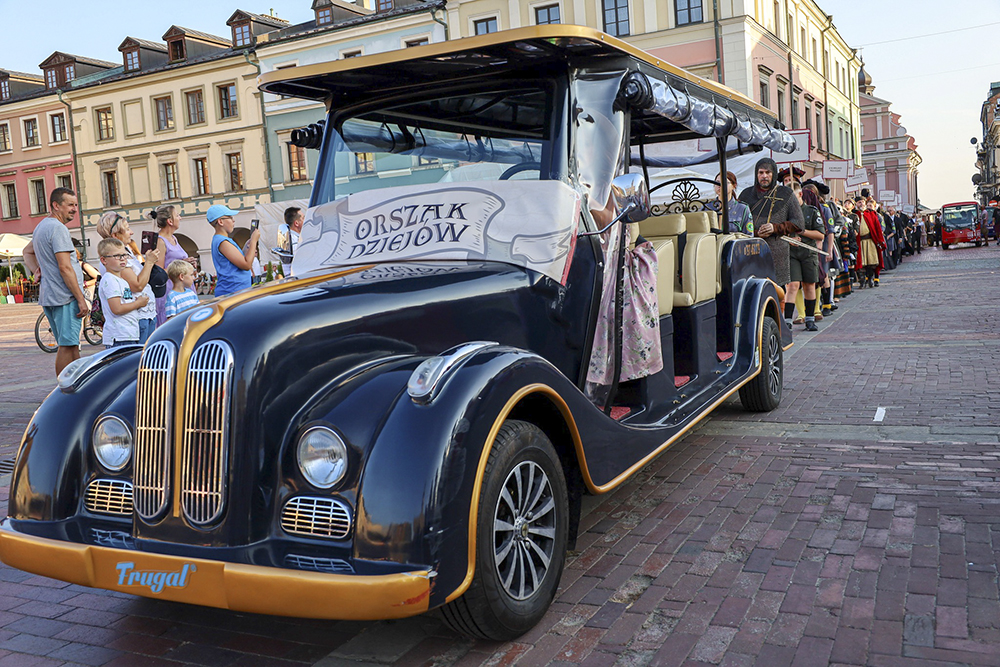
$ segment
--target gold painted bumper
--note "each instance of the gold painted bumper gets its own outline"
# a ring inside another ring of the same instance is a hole
[[[309,618],[348,620],[373,620],[409,617],[428,610],[431,571],[372,576],[329,574],[170,556],[72,543],[25,535],[12,530],[8,524],[0,526],[0,560],[13,567],[47,577],[91,587],[118,591],[146,597],[220,608],[235,611]]]

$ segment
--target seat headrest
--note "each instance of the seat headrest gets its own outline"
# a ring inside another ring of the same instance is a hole
[[[677,236],[687,231],[686,214],[668,214],[660,216],[651,217],[639,223],[640,231],[645,238],[655,238],[669,236]]]
[[[701,211],[692,213],[686,213],[688,233],[710,233],[712,228],[718,228],[717,215],[715,211]]]

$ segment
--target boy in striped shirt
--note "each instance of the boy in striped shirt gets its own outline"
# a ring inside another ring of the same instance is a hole
[[[185,260],[175,260],[168,265],[167,274],[173,284],[173,289],[167,293],[166,316],[169,319],[178,314],[199,304],[199,299],[193,289],[195,274],[193,266]]]

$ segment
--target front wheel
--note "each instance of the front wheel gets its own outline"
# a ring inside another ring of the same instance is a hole
[[[760,373],[739,390],[740,399],[745,409],[757,412],[766,412],[777,408],[781,401],[783,380],[783,350],[781,341],[779,325],[770,317],[764,317],[760,353],[762,358]]]
[[[555,595],[564,565],[568,531],[567,487],[560,460],[550,440],[540,428],[527,422],[508,419],[500,429],[487,462],[478,509],[478,524],[476,531],[475,573],[469,588],[461,597],[442,608],[443,618],[454,630],[473,637],[499,641],[512,640],[532,628],[544,615]]]
[[[35,325],[35,339],[37,344],[44,352],[51,353],[55,353],[58,348],[57,342],[54,334],[51,329],[44,312],[39,315]]]
[[[948,250],[949,248],[949,244],[945,243],[942,243],[941,246],[943,250]]]
[[[84,324],[83,328],[84,336],[88,343],[95,346],[101,345],[103,341],[103,330],[101,326],[94,323],[91,317],[88,317]]]

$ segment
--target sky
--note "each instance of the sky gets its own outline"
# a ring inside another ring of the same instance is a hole
[[[971,178],[975,170],[975,148],[970,142],[971,137],[983,138],[979,116],[991,82],[1000,80],[1000,52],[993,47],[1000,27],[1000,0],[955,0],[949,4],[934,0],[913,0],[903,3],[880,0],[820,0],[820,8],[833,16],[835,25],[848,43],[861,51],[877,97],[893,102],[892,108],[915,141],[921,158],[918,186],[921,203],[934,209],[947,202],[973,198]],[[121,63],[117,46],[128,36],[159,41],[172,23],[226,37],[230,34],[225,22],[237,8],[266,15],[272,8],[279,17],[298,23],[312,19],[311,0],[266,0],[261,8],[239,0],[172,0],[165,2],[106,0],[44,0],[44,11],[20,12],[24,0],[0,0],[0,21],[14,26],[0,41],[0,68],[40,74],[38,65],[56,50]]]

